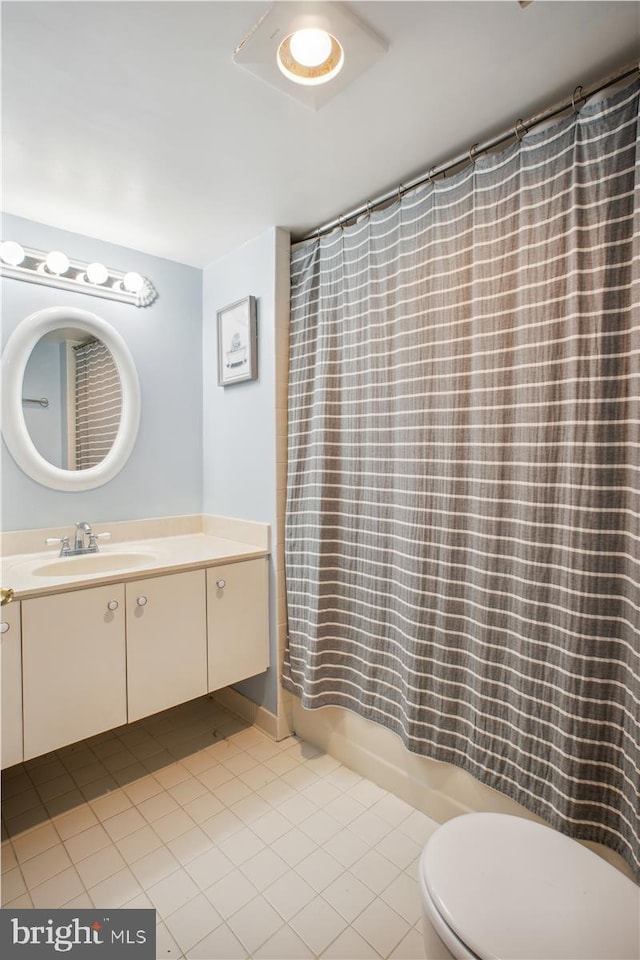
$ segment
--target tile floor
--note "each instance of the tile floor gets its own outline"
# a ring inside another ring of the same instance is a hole
[[[345,960],[364,958],[424,958],[416,866],[422,847],[437,824],[407,804],[296,737],[278,743],[223,710],[213,698],[203,698],[3,771],[2,781],[2,907],[154,907],[157,911],[157,957],[196,960],[247,958],[339,958]]]

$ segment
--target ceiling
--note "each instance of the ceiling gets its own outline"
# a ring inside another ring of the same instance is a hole
[[[267,9],[270,3],[235,0],[166,2],[117,0],[109,2],[2,2],[3,209],[10,213],[201,267],[276,224],[298,236],[525,118],[638,58],[640,23],[637,2],[554,2],[535,0],[524,9],[514,0],[450,2],[351,2],[346,5],[388,41],[388,52],[324,107],[314,112],[234,64],[233,51]]]

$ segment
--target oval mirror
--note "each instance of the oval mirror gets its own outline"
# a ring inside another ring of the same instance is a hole
[[[56,307],[39,311],[22,320],[9,339],[3,354],[3,433],[6,444],[17,463],[30,476],[47,487],[68,491],[92,489],[106,483],[116,475],[129,457],[137,435],[140,412],[140,390],[134,362],[123,338],[110,324],[90,312],[75,308]]]

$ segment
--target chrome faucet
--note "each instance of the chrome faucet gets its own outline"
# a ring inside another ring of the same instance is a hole
[[[59,557],[68,557],[93,553],[97,553],[99,549],[97,542],[98,539],[107,539],[111,537],[110,533],[95,534],[92,529],[91,525],[85,521],[80,521],[75,524],[75,534],[72,548],[69,536],[65,536],[58,538],[46,538],[45,544],[60,543],[61,547]]]
[[[88,522],[84,521],[75,523],[75,532],[74,549],[75,553],[97,552],[98,548],[91,526]],[[89,539],[85,543],[85,537]]]

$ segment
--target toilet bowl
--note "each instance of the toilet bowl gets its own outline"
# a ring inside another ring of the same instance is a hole
[[[577,842],[544,825],[504,814],[474,813],[457,817],[440,826],[427,841],[420,862],[420,882],[426,929],[430,923],[455,960],[638,960],[640,956],[640,889],[606,861]],[[429,955],[426,933],[425,946]]]

